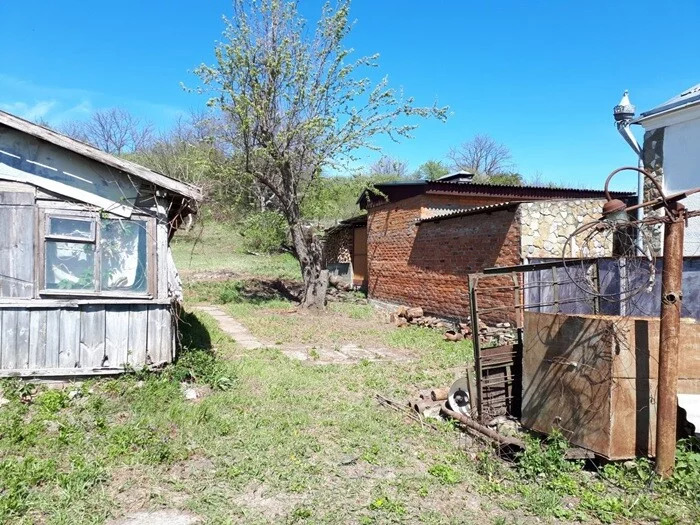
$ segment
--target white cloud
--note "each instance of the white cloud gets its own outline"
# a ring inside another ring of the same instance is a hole
[[[51,110],[56,106],[57,102],[54,100],[41,100],[30,104],[20,101],[7,104],[8,103],[0,103],[0,109],[18,116],[25,119],[34,121],[40,119],[45,119]]]
[[[116,95],[77,88],[49,86],[0,73],[0,109],[30,120],[43,119],[53,126],[59,126],[67,121],[86,119],[94,110],[115,107],[123,107],[138,116],[154,122],[160,128],[167,127],[179,117],[188,113],[183,108],[162,103],[124,97],[123,94]]]

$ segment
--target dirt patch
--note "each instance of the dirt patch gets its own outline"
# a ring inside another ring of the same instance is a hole
[[[299,495],[294,495],[282,493],[271,493],[263,484],[252,488],[231,499],[234,503],[252,512],[251,513],[261,515],[267,522],[276,522],[287,515],[298,505],[303,502],[303,497]]]
[[[143,511],[132,514],[121,519],[108,522],[108,525],[190,525],[202,522],[199,518],[191,514],[176,510],[155,510],[153,511]]]

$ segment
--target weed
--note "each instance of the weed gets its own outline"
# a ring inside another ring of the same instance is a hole
[[[676,460],[673,476],[666,482],[666,489],[700,505],[700,452],[698,452],[698,446],[700,443],[697,439],[688,439],[680,442],[677,449]]]
[[[549,480],[557,478],[561,473],[573,472],[581,469],[581,463],[565,459],[565,453],[568,448],[568,443],[559,431],[555,430],[547,437],[543,447],[536,438],[528,437],[525,451],[518,456],[518,472],[527,479],[544,479]]]
[[[69,400],[68,395],[62,390],[54,389],[50,389],[43,392],[37,396],[35,402],[40,408],[44,412],[48,414],[55,414],[67,406],[68,406]]]
[[[370,510],[381,511],[386,513],[393,514],[400,516],[405,514],[406,512],[405,506],[401,503],[394,500],[385,495],[381,495],[383,496],[378,497],[371,502],[369,506]]]
[[[444,485],[449,485],[458,483],[461,481],[461,477],[459,473],[454,469],[448,465],[442,464],[437,464],[432,466],[428,469],[428,473],[437,478],[440,483]]]

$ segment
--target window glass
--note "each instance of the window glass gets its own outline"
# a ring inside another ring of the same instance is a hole
[[[95,291],[94,269],[94,257],[95,245],[90,243],[65,242],[46,240],[46,289],[84,290]]]
[[[147,221],[135,220],[116,220],[106,219],[101,221],[101,286],[103,291],[110,291],[147,292]]]
[[[94,236],[93,229],[94,221],[90,220],[85,220],[57,217],[49,217],[49,235],[54,235],[79,239],[94,240]]]

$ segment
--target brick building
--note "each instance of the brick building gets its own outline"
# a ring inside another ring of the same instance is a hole
[[[467,279],[469,274],[491,267],[516,265],[533,258],[561,258],[565,240],[581,225],[599,218],[604,198],[603,191],[575,189],[475,184],[461,176],[434,181],[417,181],[380,184],[376,186],[377,192],[364,192],[357,203],[367,211],[366,240],[367,263],[366,286],[370,298],[379,302],[420,306],[429,314],[452,318],[466,318],[469,314]],[[482,302],[485,308],[505,303],[512,304],[512,292],[505,291],[503,298],[496,292]],[[609,255],[612,246],[600,246],[599,253],[573,255],[598,256]],[[634,198],[632,193],[617,193],[616,198]]]

